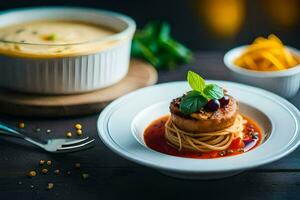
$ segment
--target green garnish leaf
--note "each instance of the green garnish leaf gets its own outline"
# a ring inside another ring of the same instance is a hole
[[[166,41],[170,39],[170,25],[167,23],[162,23],[161,25],[160,32],[158,34],[158,39],[161,41]]]
[[[196,73],[192,71],[188,71],[187,79],[189,84],[192,89],[201,93],[202,93],[202,92],[205,87],[205,81],[201,76]]]
[[[190,86],[193,90],[188,92],[187,95],[183,96],[180,103],[179,108],[182,113],[188,115],[190,114],[198,111],[207,104],[208,101],[212,99],[219,99],[223,97],[224,93],[223,89],[219,86],[215,84],[206,84],[204,79],[199,75],[196,73],[192,71],[188,71],[187,78],[188,82]]]
[[[179,108],[181,112],[187,115],[188,115],[195,112],[200,110],[205,104],[206,106],[207,100],[207,99],[198,92],[196,91],[191,91],[187,93],[187,95],[182,98],[180,104]]]
[[[53,41],[57,39],[57,36],[54,34],[51,34],[43,36],[43,39],[49,41]]]
[[[152,52],[150,48],[146,46],[142,43],[138,41],[133,41],[132,44],[132,50],[134,50],[136,54],[136,55],[140,55],[142,57],[146,58],[151,64],[155,66],[159,66],[159,62],[160,62]]]
[[[172,38],[170,34],[170,24],[163,22],[151,22],[144,26],[144,28],[137,31],[134,36],[132,44],[131,55],[134,57],[142,58],[152,64],[155,68],[160,69],[172,69],[176,68],[180,64],[189,63],[192,59],[192,53],[189,49]]]
[[[203,90],[203,94],[209,99],[219,99],[223,97],[224,95],[223,89],[217,85],[215,84],[208,84],[208,86],[207,84]]]

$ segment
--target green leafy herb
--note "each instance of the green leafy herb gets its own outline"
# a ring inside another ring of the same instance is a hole
[[[138,31],[135,35],[133,39],[132,46],[132,56],[144,59],[149,62],[157,68],[160,69],[171,69],[176,67],[180,64],[186,63],[192,60],[192,52],[187,48],[183,45],[173,39],[170,34],[170,27],[168,23],[158,22],[153,22],[148,24],[142,29]]]
[[[58,37],[54,34],[51,34],[43,36],[43,39],[49,41],[53,41]]]
[[[192,71],[188,71],[187,78],[189,84],[192,89],[192,90],[187,93],[187,95],[183,96],[181,100],[179,108],[181,112],[187,115],[198,111],[207,104],[208,101],[212,99],[219,99],[223,97],[224,93],[222,88],[215,84],[206,84],[204,79],[199,75],[196,73]]]
[[[185,114],[189,114],[193,113],[197,111],[202,107],[208,102],[208,100],[198,92],[193,90],[193,91],[188,92],[187,95],[182,98],[180,105],[180,111],[184,113]]]
[[[191,71],[188,71],[187,79],[190,86],[193,90],[200,92],[202,92],[205,86],[205,80],[200,76],[196,73]]]
[[[136,54],[137,55],[142,56],[149,62],[155,66],[161,65],[160,64],[160,62],[157,57],[153,54],[151,50],[144,45],[144,44],[139,41],[136,41],[132,43],[132,52],[133,50]]]
[[[224,95],[223,89],[217,85],[215,84],[208,84],[208,86],[207,84],[203,90],[203,93],[207,98],[212,99],[219,99],[223,97]]]

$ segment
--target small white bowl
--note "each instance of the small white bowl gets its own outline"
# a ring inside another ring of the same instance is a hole
[[[88,92],[106,87],[116,83],[126,76],[128,70],[130,58],[131,41],[136,27],[135,22],[130,18],[124,15],[112,12],[89,8],[69,7],[38,7],[34,8],[15,9],[0,13],[0,27],[38,20],[69,20],[101,25],[116,30],[115,34],[96,40],[80,43],[51,45],[45,44],[40,44],[4,41],[0,41],[8,45],[23,45],[22,47],[31,46],[50,46],[54,48],[61,48],[71,46],[75,47],[81,51],[71,54],[56,55],[46,54],[28,55],[22,51],[17,55],[2,50],[0,53],[0,68],[1,74],[0,87],[7,89],[16,90],[22,92],[45,94],[64,94]]]
[[[271,91],[278,94],[283,97],[290,98],[296,95],[299,89],[300,83],[300,64],[294,67],[286,70],[269,72],[261,71],[250,70],[242,68],[234,64],[234,62],[244,51],[247,45],[243,46],[232,49],[225,54],[224,58],[224,62],[227,68],[229,68],[232,73],[237,80],[243,83],[263,88]],[[300,57],[300,51],[296,49],[291,47],[287,47],[289,50]]]

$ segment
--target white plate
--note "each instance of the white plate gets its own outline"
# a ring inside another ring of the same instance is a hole
[[[187,82],[175,82],[156,85],[135,91],[118,99],[113,102],[103,110],[98,120],[98,129],[99,135],[103,142],[112,150],[123,157],[140,164],[155,168],[166,174],[183,178],[208,179],[224,177],[232,175],[247,169],[255,167],[275,161],[292,152],[299,144],[300,139],[299,128],[299,124],[300,114],[296,107],[284,99],[270,92],[257,88],[231,82],[217,81],[207,81],[213,82],[227,89],[231,95],[235,97],[240,103],[240,112],[252,118],[257,121],[267,136],[263,144],[252,150],[246,153],[235,156],[213,159],[197,159],[176,157],[157,152],[149,148],[144,144],[143,137],[143,131],[151,121],[165,114],[169,114],[168,105],[171,100],[181,95],[190,89]]]

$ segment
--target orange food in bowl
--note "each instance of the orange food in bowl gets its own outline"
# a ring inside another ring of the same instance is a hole
[[[300,58],[291,52],[282,42],[279,38],[272,34],[267,37],[269,38],[260,37],[256,38],[253,43],[248,46],[244,51],[241,56],[233,62],[240,67],[245,68],[250,70],[263,71],[275,71],[288,69],[294,67],[300,63]]]

